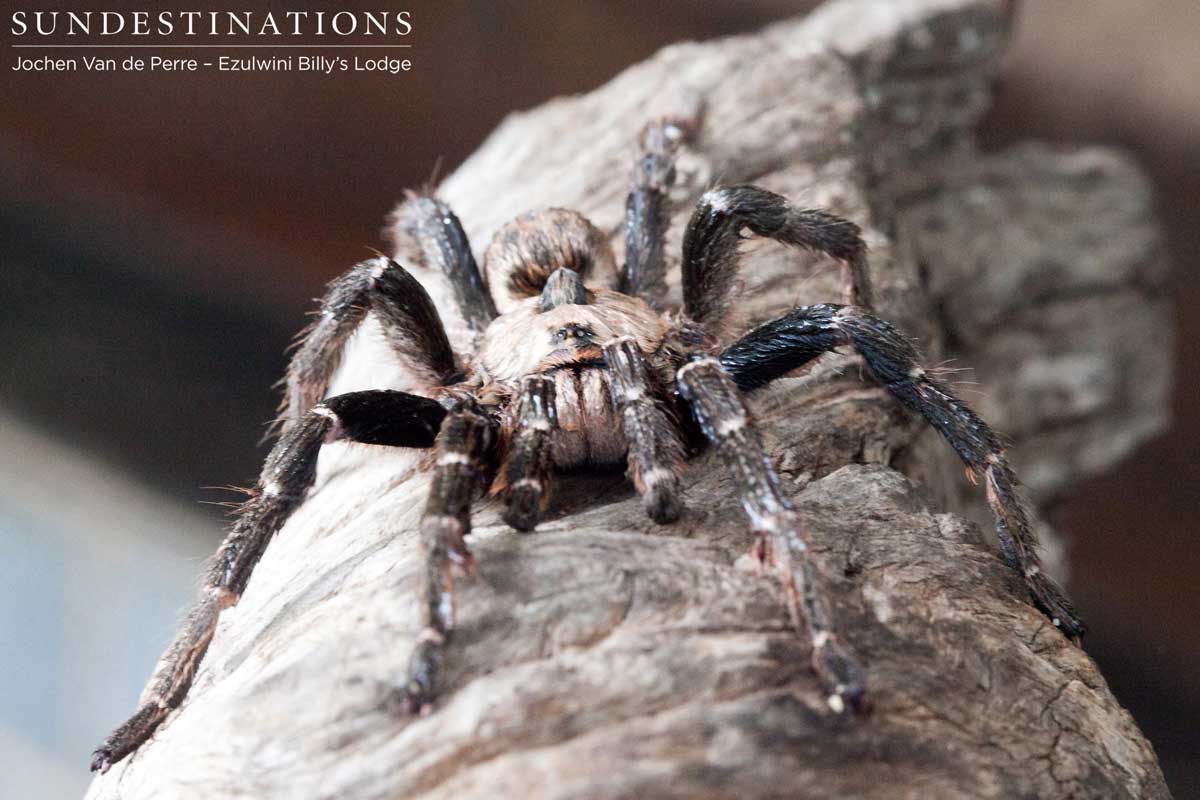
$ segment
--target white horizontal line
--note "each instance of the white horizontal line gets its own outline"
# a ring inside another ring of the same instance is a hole
[[[212,48],[240,49],[251,48],[298,48],[319,49],[412,48],[411,44],[381,45],[309,45],[299,44],[253,45],[199,44],[165,44],[161,45],[147,44],[38,44],[34,45],[22,44],[15,44],[11,47],[24,49],[43,48],[77,49],[86,48]]]

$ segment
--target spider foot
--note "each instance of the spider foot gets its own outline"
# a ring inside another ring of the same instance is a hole
[[[764,563],[776,571],[781,581],[790,617],[798,630],[807,632],[812,645],[811,665],[822,687],[827,691],[826,701],[830,709],[839,715],[848,712],[865,715],[870,708],[865,671],[851,651],[840,640],[833,626],[832,617],[817,571],[807,555],[807,545],[800,534],[800,519],[790,511],[767,521],[767,526],[775,531],[775,535],[762,535],[755,545],[763,550]]]
[[[829,692],[826,701],[831,710],[839,714],[849,711],[861,715],[868,713],[871,706],[863,671],[849,651],[830,632],[820,632],[813,637],[813,651],[812,660],[813,668],[822,684]]]
[[[437,680],[441,670],[445,643],[445,636],[430,628],[426,628],[422,633],[411,658],[404,682],[398,693],[399,711],[409,715],[426,716],[432,712],[436,693]]]
[[[854,655],[840,640],[832,629],[828,607],[817,586],[814,571],[809,563],[794,564],[786,555],[778,564],[770,559],[771,546],[766,543],[767,556],[763,564],[776,570],[783,583],[785,602],[793,622],[799,631],[807,633],[812,645],[811,666],[826,695],[826,704],[838,715],[850,712],[861,715],[868,713],[871,707],[865,672]]]
[[[90,767],[93,772],[106,773],[110,767],[135,751],[148,740],[168,713],[167,707],[163,704],[152,701],[140,706],[130,718],[110,734],[93,753]]]
[[[540,485],[534,485],[532,478],[524,481],[510,487],[507,493],[506,504],[502,517],[507,525],[518,531],[524,533],[532,532],[538,523],[542,504],[542,491]]]
[[[398,692],[398,701],[392,705],[403,716],[425,717],[432,713],[433,707],[433,696],[416,687],[406,687]]]
[[[647,483],[643,498],[644,507],[648,516],[657,524],[669,524],[678,520],[682,513],[682,504],[679,492],[677,480]]]
[[[1042,573],[1027,569],[1026,582],[1033,596],[1036,605],[1064,635],[1077,645],[1081,645],[1081,640],[1086,631],[1086,625],[1079,617],[1072,604],[1058,585]]]
[[[705,109],[703,98],[694,92],[679,92],[672,100],[666,113],[648,122],[639,134],[639,143],[644,152],[656,153],[668,148],[671,152],[681,143],[694,139],[701,126]]]
[[[102,747],[93,752],[90,767],[91,772],[106,773],[112,765],[113,761],[113,753],[108,747]]]

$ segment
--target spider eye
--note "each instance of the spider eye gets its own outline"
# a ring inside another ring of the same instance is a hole
[[[575,324],[571,324],[559,328],[553,335],[554,342],[558,344],[574,339],[576,343],[583,344],[589,344],[593,342],[595,337],[594,331],[589,327],[585,325]]]

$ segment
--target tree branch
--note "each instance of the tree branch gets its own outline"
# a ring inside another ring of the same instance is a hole
[[[833,357],[809,374],[782,382],[753,403],[775,462],[810,529],[842,632],[867,665],[876,708],[868,719],[846,720],[830,714],[771,579],[740,567],[751,539],[723,472],[706,456],[686,472],[688,510],[676,526],[654,526],[620,477],[575,477],[558,495],[556,515],[526,537],[502,526],[494,501],[478,503],[472,543],[481,573],[461,586],[459,620],[445,675],[451,687],[434,714],[417,720],[396,716],[384,702],[417,636],[416,522],[428,482],[412,456],[347,444],[328,447],[314,492],[269,548],[242,602],[224,616],[188,700],[140,751],[94,782],[90,798],[193,797],[782,797],[1011,796],[1168,797],[1153,751],[1088,659],[1027,603],[1021,583],[989,548],[991,534],[943,510],[966,483],[936,443],[846,357]],[[990,156],[977,153],[972,129],[988,106],[1008,23],[1001,3],[982,0],[843,0],[754,36],[670,47],[593,92],[510,117],[441,188],[480,252],[499,225],[529,207],[573,206],[617,236],[636,133],[647,119],[692,103],[705,108],[698,140],[683,154],[668,253],[676,253],[688,207],[710,183],[750,181],[862,223],[871,244],[876,294],[883,313],[920,338],[934,362],[951,352],[975,368],[987,395],[976,404],[1017,442],[1012,454],[1036,498],[1049,498],[1083,476],[1107,468],[1165,422],[1169,366],[1161,249],[1144,180],[1122,156],[1094,148],[1059,153],[1033,144]],[[749,245],[741,320],[757,321],[801,302],[837,299],[836,266],[770,244]],[[353,343],[336,390],[405,384],[368,333]],[[436,275],[421,274],[436,299],[450,299]],[[464,342],[462,321],[450,319],[453,336]]]

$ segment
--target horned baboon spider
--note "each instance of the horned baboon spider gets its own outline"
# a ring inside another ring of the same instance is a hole
[[[948,387],[923,369],[914,346],[890,324],[872,313],[865,245],[855,224],[822,211],[795,208],[786,198],[751,185],[727,186],[704,193],[688,223],[682,245],[682,309],[661,314],[665,267],[663,248],[676,152],[691,123],[663,119],[645,127],[625,207],[626,262],[620,271],[604,234],[578,213],[557,209],[523,215],[498,230],[479,270],[457,216],[438,198],[412,193],[395,214],[398,234],[415,245],[424,263],[445,272],[477,348],[465,357],[455,353],[428,293],[401,265],[383,256],[360,263],[333,282],[288,368],[280,437],[265,462],[257,487],[209,567],[200,598],[158,665],[136,711],[95,752],[91,768],[103,770],[139,747],[185,696],[222,611],[238,601],[269,541],[306,497],[322,444],[338,441],[434,450],[432,483],[418,532],[423,558],[422,628],[399,693],[409,711],[428,712],[454,624],[452,569],[468,567],[471,502],[484,487],[502,499],[504,520],[518,531],[532,531],[548,503],[555,471],[626,464],[652,520],[670,524],[682,511],[681,470],[697,430],[730,470],[757,542],[754,551],[779,576],[793,625],[812,642],[812,664],[834,712],[867,708],[865,674],[837,633],[806,549],[803,525],[784,493],[743,403],[744,396],[841,345],[855,348],[872,374],[904,405],[925,417],[957,451],[973,480],[981,476],[996,523],[1002,557],[1023,578],[1035,605],[1072,639],[1084,630],[1069,602],[1040,568],[1035,536],[1017,494],[1017,482],[996,436]],[[728,342],[721,340],[738,271],[739,244],[744,231],[827,254],[841,262],[845,304],[801,306]],[[378,320],[398,358],[434,388],[427,397],[388,389],[325,396],[344,344],[368,312]]]

